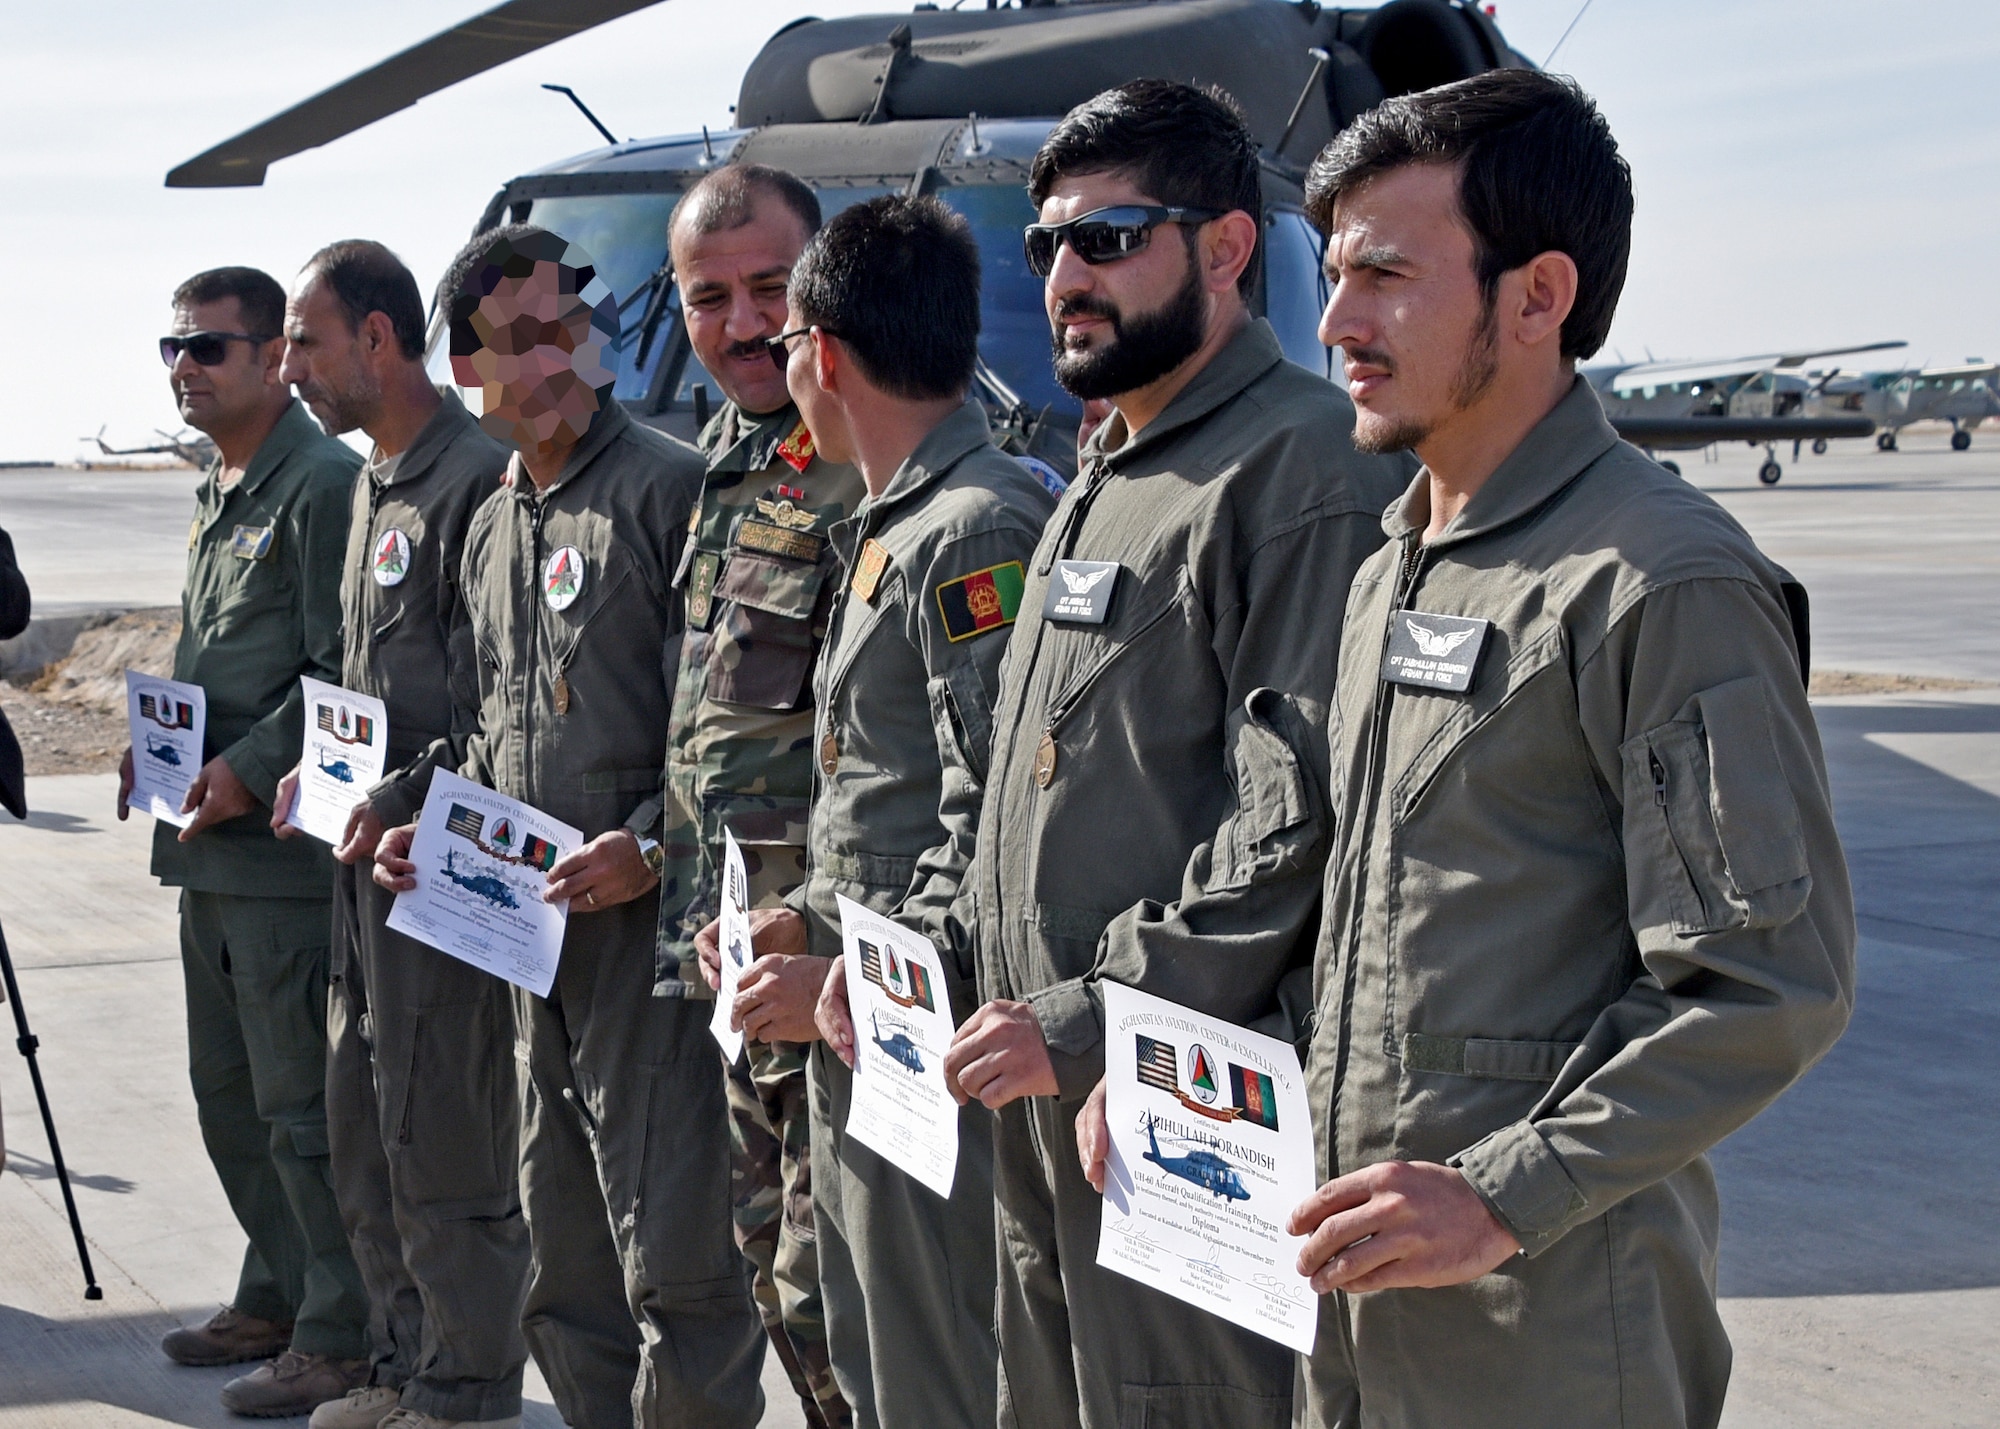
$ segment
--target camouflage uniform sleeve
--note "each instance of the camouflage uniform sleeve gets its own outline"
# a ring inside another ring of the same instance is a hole
[[[289,555],[296,563],[301,662],[299,672],[338,686],[342,676],[343,647],[340,590],[351,511],[351,483],[360,460],[341,447],[345,462],[314,473],[289,510]],[[295,680],[282,703],[221,754],[238,779],[267,807],[274,801],[278,781],[299,762],[303,732],[304,703],[301,689]]]
[[[1101,937],[1095,965],[1086,976],[1060,981],[1027,996],[1045,1035],[1063,1100],[1086,1096],[1103,1074],[1102,981],[1116,981],[1241,1023],[1264,1018],[1280,999],[1282,982],[1307,976],[1322,873],[1332,826],[1327,793],[1329,755],[1325,727],[1342,623],[1326,613],[1337,608],[1360,563],[1382,542],[1378,516],[1348,511],[1322,511],[1265,540],[1215,610],[1213,645],[1227,684],[1223,749],[1235,795],[1213,834],[1194,849],[1185,868],[1180,895],[1172,903],[1141,902],[1115,916]]]
[[[938,819],[939,841],[920,855],[909,892],[895,913],[898,921],[924,934],[943,954],[955,1015],[962,1018],[977,1006],[975,958],[969,929],[950,913],[972,858],[988,770],[1000,668],[1016,610],[1003,608],[1004,621],[969,631],[953,591],[969,580],[1031,559],[1040,533],[1023,525],[1010,525],[946,542],[934,553],[920,584],[913,583],[908,635],[924,659],[933,734],[942,775]]]

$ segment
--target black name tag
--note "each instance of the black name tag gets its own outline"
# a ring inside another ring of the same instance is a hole
[[[1479,659],[1490,632],[1490,621],[1479,619],[1401,610],[1391,613],[1389,640],[1380,676],[1389,683],[1461,693],[1469,689]]]
[[[1057,562],[1056,569],[1047,589],[1042,614],[1046,620],[1060,622],[1102,625],[1108,618],[1120,568],[1119,563],[1063,559]]]

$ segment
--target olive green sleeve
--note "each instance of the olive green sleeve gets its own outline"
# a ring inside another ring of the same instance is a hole
[[[351,512],[351,483],[355,467],[347,467],[339,480],[331,474],[317,474],[288,511],[287,556],[294,561],[300,636],[300,672],[338,686],[342,673],[342,617],[340,591]],[[220,753],[240,781],[267,807],[274,801],[278,781],[299,762],[303,732],[304,701],[301,687],[294,681],[280,706],[254,724],[243,737]]]
[[[1248,1023],[1271,1014],[1282,978],[1310,960],[1321,877],[1331,833],[1325,724],[1338,656],[1341,622],[1335,615],[1357,568],[1382,540],[1377,516],[1341,510],[1313,514],[1268,540],[1249,560],[1234,599],[1214,611],[1214,644],[1227,689],[1223,749],[1234,797],[1212,835],[1195,849],[1186,865],[1179,897],[1173,903],[1142,902],[1118,914],[1105,929],[1092,971],[1027,995],[1047,1041],[1063,1099],[1085,1096],[1103,1075],[1102,981],[1120,982],[1234,1022]]]
[[[1793,621],[1779,593],[1749,580],[1706,578],[1653,591],[1616,622],[1601,649],[1585,655],[1577,677],[1578,714],[1626,860],[1628,921],[1637,956],[1636,975],[1623,995],[1604,1010],[1534,1111],[1451,1158],[1532,1256],[1574,1226],[1681,1168],[1758,1113],[1823,1055],[1844,1029],[1853,1003],[1855,927],[1850,885],[1834,822],[1822,751],[1804,688]]]

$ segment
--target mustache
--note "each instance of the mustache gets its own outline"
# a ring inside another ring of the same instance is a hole
[[[1115,305],[1098,295],[1083,293],[1057,299],[1055,318],[1093,317],[1107,320],[1116,325],[1121,321],[1121,315]]]
[[[1387,374],[1394,375],[1397,365],[1385,350],[1362,347],[1343,350],[1346,363],[1350,365],[1367,365],[1381,368]]]
[[[769,351],[763,340],[749,340],[730,343],[722,352],[725,357],[741,360],[751,360],[761,357],[769,361]]]

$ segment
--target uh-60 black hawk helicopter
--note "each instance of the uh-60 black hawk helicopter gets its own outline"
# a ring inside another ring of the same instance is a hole
[[[931,193],[966,217],[978,240],[983,266],[980,394],[1006,447],[1072,472],[1080,405],[1054,382],[1041,284],[1022,260],[1021,229],[1036,218],[1024,191],[1031,158],[1056,120],[1102,89],[1142,76],[1218,86],[1237,100],[1262,148],[1264,259],[1253,306],[1269,318],[1290,360],[1331,377],[1331,357],[1315,335],[1326,298],[1321,241],[1302,213],[1305,166],[1341,126],[1385,98],[1528,61],[1506,44],[1489,10],[1457,0],[1395,0],[1367,9],[1326,8],[1312,0],[1024,0],[1012,9],[990,1],[978,11],[919,4],[913,13],[792,22],[771,37],[745,73],[731,129],[620,143],[584,108],[609,144],[506,182],[479,217],[476,232],[510,221],[531,221],[584,245],[619,300],[625,326],[616,394],[640,419],[690,438],[706,419],[714,385],[690,353],[666,249],[667,218],[680,193],[709,169],[735,159],[791,170],[815,188],[827,213],[884,192]],[[167,175],[170,187],[259,185],[269,163],[338,138],[465,78],[660,0],[510,0],[412,47],[188,161]]]

